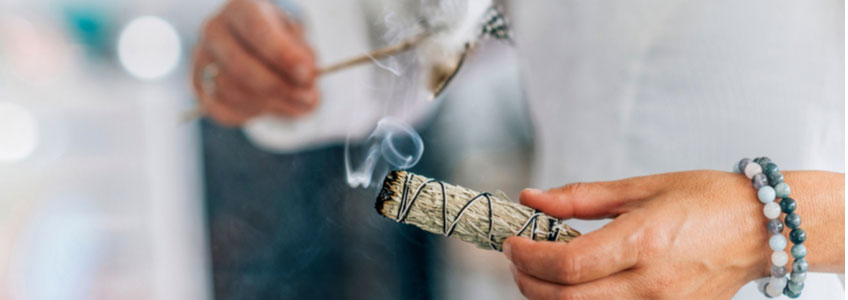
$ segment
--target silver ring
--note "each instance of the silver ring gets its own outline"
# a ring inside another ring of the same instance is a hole
[[[212,62],[205,65],[201,70],[201,87],[204,93],[209,96],[214,96],[216,91],[216,87],[215,80],[220,72],[219,68],[216,63]]]

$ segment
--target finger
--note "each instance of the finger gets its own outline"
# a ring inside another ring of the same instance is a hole
[[[225,104],[220,103],[213,95],[209,95],[203,88],[202,69],[207,65],[212,62],[211,56],[200,48],[195,53],[195,59],[192,83],[198,97],[200,103],[207,115],[221,125],[226,126],[236,126],[240,125],[250,118],[250,115],[240,111],[236,108],[231,107]]]
[[[638,290],[634,288],[634,275],[630,273],[617,274],[613,276],[582,284],[569,286],[548,282],[534,277],[511,266],[511,270],[516,284],[523,295],[529,299],[534,300],[546,300],[579,299],[584,300],[599,299],[643,299]]]
[[[310,107],[316,104],[316,100],[305,96],[315,86],[296,86],[273,72],[262,62],[245,50],[226,27],[219,18],[214,18],[207,23],[204,34],[205,48],[219,65],[223,72],[230,73],[233,78],[238,78],[243,86],[268,98],[272,98],[285,103],[278,106],[289,106],[293,109],[298,106]]]
[[[214,98],[223,105],[234,108],[243,114],[251,116],[255,116],[261,113],[264,106],[262,96],[252,92],[248,89],[244,88],[232,74],[227,72],[222,72],[215,77],[215,91]]]
[[[293,117],[301,117],[314,110],[320,102],[320,95],[316,88],[310,89],[300,89],[295,92],[299,94],[295,97],[303,97],[308,104],[303,104],[298,102],[288,101],[279,101],[276,99],[270,99],[263,102],[264,108],[271,113],[284,116]]]
[[[205,113],[205,114],[219,124],[228,127],[234,127],[239,126],[248,120],[251,116],[236,109],[228,105],[222,103],[213,97],[202,92],[198,94],[199,103]],[[198,89],[199,85],[196,81],[194,84],[196,89]]]
[[[296,97],[307,97],[310,104],[305,105],[291,101],[283,101],[265,96],[245,87],[243,80],[237,78],[229,72],[222,70],[215,78],[215,88],[214,95],[207,95],[207,98],[215,98],[219,105],[236,111],[243,116],[254,117],[263,113],[267,113],[290,117],[298,117],[303,115],[314,109],[318,102],[318,95],[316,89],[299,89],[293,93],[302,93],[303,95]],[[202,89],[202,81],[197,80],[196,90],[200,93],[206,93]],[[201,48],[197,52],[203,56],[208,56],[207,51]],[[199,65],[199,69],[206,65]],[[195,72],[200,75],[200,70]]]
[[[200,99],[205,112],[211,118],[220,125],[227,127],[239,127],[252,117],[239,111],[208,96],[201,96]]]
[[[638,235],[630,234],[631,230],[622,222],[615,221],[600,229],[576,238],[568,243],[543,241],[537,242],[521,237],[509,237],[504,244],[504,253],[518,269],[535,277],[552,282],[566,284],[577,284],[599,279],[635,266],[638,261],[638,240]]]
[[[283,12],[279,12],[279,19],[285,24],[287,29],[296,37],[299,44],[306,49],[310,49],[310,45],[306,38],[306,36],[303,27],[298,23],[291,20],[288,15]],[[310,52],[311,58],[314,63],[316,54],[314,52]]]
[[[225,9],[228,13],[224,14],[228,26],[235,31],[237,35],[251,52],[258,54],[261,59],[271,65],[277,71],[298,85],[311,85],[314,80],[316,72],[311,52],[298,41],[298,37],[286,28],[286,24],[280,20],[279,10],[271,3],[266,1],[246,0],[235,0],[230,2]]]
[[[574,183],[545,191],[533,189],[526,189],[521,192],[520,197],[521,203],[562,219],[576,218],[587,219],[598,219],[617,215],[624,212],[622,204],[635,200],[643,199],[653,194],[658,187],[658,180],[653,176],[637,177],[618,181],[583,183]]]
[[[297,117],[302,116],[313,110],[318,103],[318,93],[316,89],[298,89],[292,92],[294,98],[303,98],[310,104],[303,104],[299,102],[282,100],[265,96],[245,87],[242,79],[237,78],[228,72],[224,72],[215,78],[216,86],[216,98],[228,105],[239,107],[239,110],[253,116],[263,113],[267,113],[289,117]]]
[[[297,117],[302,116],[315,109],[319,101],[319,95],[316,88],[312,88],[308,89],[300,88],[290,92],[292,98],[305,99],[301,101],[289,101],[285,99],[271,98],[256,92],[246,87],[243,79],[237,78],[228,72],[224,72],[215,78],[217,91],[216,97],[226,104],[238,106],[243,111],[252,115],[256,115],[262,113],[268,113],[290,117]]]
[[[562,298],[560,296],[563,286],[535,278],[519,270],[513,265],[510,266],[514,281],[522,294],[529,300],[558,300]]]
[[[277,9],[277,19],[283,25],[285,29],[292,33],[296,37],[297,37],[300,42],[305,41],[303,29],[298,22],[292,20],[290,16],[286,11]]]
[[[244,87],[243,81],[233,76],[229,72],[224,72],[215,77],[216,89],[215,98],[224,103],[223,104],[235,108],[241,112],[252,117],[260,114],[267,113],[289,117],[299,117],[304,115],[313,110],[318,103],[319,95],[316,89],[299,89],[293,92],[296,94],[294,97],[306,98],[309,104],[303,104],[292,101],[282,101],[279,99],[269,98]]]

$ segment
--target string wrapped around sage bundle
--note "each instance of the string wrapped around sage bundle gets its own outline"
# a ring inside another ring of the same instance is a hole
[[[376,209],[379,214],[399,222],[413,225],[430,232],[447,236],[453,236],[482,248],[486,248],[501,251],[503,241],[510,236],[522,236],[539,241],[558,241],[567,242],[581,234],[560,220],[528,207],[485,192],[481,193],[459,186],[449,184],[405,171],[391,171],[386,177],[376,202]]]

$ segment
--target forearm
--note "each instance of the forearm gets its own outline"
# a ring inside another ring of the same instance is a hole
[[[801,227],[807,234],[807,239],[804,243],[807,249],[807,254],[806,258],[809,264],[809,269],[814,272],[825,272],[844,273],[845,254],[844,243],[844,198],[844,174],[838,173],[818,171],[784,171],[785,180],[791,187],[790,197],[796,200],[798,204],[796,213],[801,216]],[[789,239],[788,235],[791,230],[784,230],[783,234]]]

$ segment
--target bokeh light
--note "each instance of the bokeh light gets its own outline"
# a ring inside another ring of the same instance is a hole
[[[39,136],[39,131],[38,124],[34,115],[27,109],[17,104],[9,102],[0,102],[0,163],[5,162],[13,162],[22,160],[30,156],[34,151],[38,144]]]
[[[31,17],[35,22],[20,16],[0,13],[0,57],[0,64],[5,68],[0,68],[0,72],[7,71],[16,79],[28,84],[43,86],[52,83],[66,73],[72,64],[71,49],[63,32],[51,22],[38,17]]]
[[[178,35],[173,26],[161,18],[153,16],[143,16],[133,20],[122,30],[118,43],[118,53],[121,64],[129,73],[141,79],[157,79],[166,75],[176,67],[180,57],[181,47]]]

